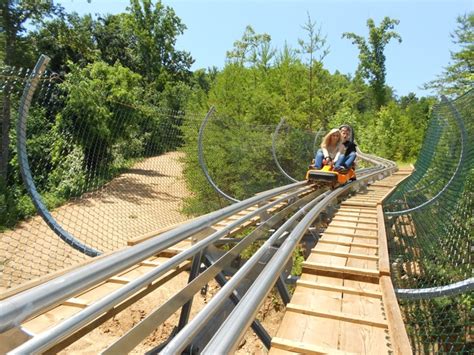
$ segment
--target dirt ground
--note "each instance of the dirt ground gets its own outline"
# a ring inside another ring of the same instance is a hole
[[[98,190],[87,194],[56,209],[51,213],[59,225],[81,242],[101,252],[109,252],[127,246],[127,240],[179,222],[185,221],[187,217],[180,212],[183,205],[183,199],[190,196],[183,179],[182,152],[170,152],[163,155],[146,159]],[[53,232],[40,217],[36,216],[18,224],[15,229],[0,234],[0,292],[25,282],[58,270],[73,266],[89,258],[68,245]]]
[[[111,319],[78,341],[62,351],[61,355],[77,354],[86,355],[91,355],[99,353],[147,316],[151,312],[187,284],[187,274],[182,274],[163,286],[151,293],[132,306]],[[276,334],[283,315],[284,307],[278,295],[272,293],[265,301],[257,317],[271,337]],[[168,338],[179,319],[179,312],[176,312],[133,350],[130,354],[142,354],[162,343]],[[249,328],[240,344],[236,354],[264,354],[269,353],[254,332]],[[190,318],[191,320],[199,310],[203,308],[208,300],[219,290],[219,286],[214,282],[210,282],[206,295],[197,294],[194,298]]]

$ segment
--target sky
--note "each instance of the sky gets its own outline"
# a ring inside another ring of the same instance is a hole
[[[251,25],[257,34],[267,33],[271,36],[273,47],[280,51],[287,44],[294,49],[299,49],[298,39],[307,40],[307,34],[302,27],[307,21],[309,15],[321,30],[322,34],[327,36],[330,52],[324,59],[324,67],[332,73],[336,71],[346,74],[354,74],[359,62],[357,47],[348,40],[341,37],[344,32],[353,32],[366,38],[368,34],[367,19],[372,18],[377,26],[385,16],[401,21],[395,30],[402,38],[402,44],[393,39],[385,48],[386,62],[386,84],[394,88],[396,95],[401,96],[413,92],[420,96],[432,94],[420,88],[423,84],[436,78],[450,62],[450,51],[458,51],[459,47],[452,43],[450,35],[457,28],[456,17],[474,11],[474,0],[458,0],[252,0],[163,0],[162,3],[172,8],[188,29],[177,39],[176,48],[190,52],[195,61],[191,69],[208,68],[214,66],[221,68],[225,65],[226,52],[233,48],[233,43],[241,38],[247,25]],[[129,0],[59,0],[68,13],[74,11],[80,14],[115,14],[125,11]]]

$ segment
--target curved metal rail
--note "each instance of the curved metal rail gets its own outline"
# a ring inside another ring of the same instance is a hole
[[[40,195],[37,190],[31,174],[26,147],[26,123],[32,98],[37,86],[39,79],[50,59],[48,56],[41,55],[25,86],[20,103],[19,112],[19,118],[17,126],[17,145],[21,175],[27,190],[38,213],[46,223],[53,231],[57,235],[65,242],[75,249],[89,256],[95,257],[101,254],[101,252],[82,243],[63,228],[57,222],[44,204]]]
[[[278,135],[279,131],[285,120],[286,119],[282,118],[276,128],[272,136],[272,155],[274,160],[277,167],[283,175],[291,181],[295,182],[298,181],[289,175],[281,166],[277,157],[276,152],[276,139]]]
[[[198,155],[199,163],[204,174],[207,180],[216,192],[228,200],[235,203],[241,201],[233,197],[228,195],[221,190],[215,183],[212,179],[208,171],[207,166],[205,162],[203,151],[203,145],[202,145],[205,127],[206,127],[207,123],[211,116],[215,112],[215,108],[216,107],[212,106],[206,115],[201,125],[199,130],[198,141]]]
[[[460,155],[458,161],[456,168],[453,174],[449,180],[446,184],[435,196],[421,204],[415,207],[398,211],[389,211],[385,212],[385,215],[390,216],[398,216],[407,214],[421,209],[431,204],[437,200],[443,193],[447,191],[452,182],[456,179],[460,172],[460,168],[465,160],[467,150],[465,148],[465,143],[467,140],[467,132],[464,126],[464,122],[461,118],[459,113],[452,103],[444,96],[442,96],[442,102],[447,103],[453,113],[460,131],[461,149]]]
[[[395,292],[398,298],[411,300],[430,299],[441,297],[450,296],[454,296],[463,293],[469,292],[474,290],[474,276],[472,278],[448,285],[444,286],[435,287],[420,289],[395,289]]]

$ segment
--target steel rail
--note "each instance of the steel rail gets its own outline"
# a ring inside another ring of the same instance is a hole
[[[243,238],[238,245],[235,246],[220,258],[205,271],[165,303],[153,311],[131,329],[127,333],[104,350],[102,354],[124,354],[130,351],[155,329],[174,313],[179,307],[189,299],[222,270],[224,266],[230,263],[245,248],[253,242],[264,233],[266,229],[271,228],[288,214],[310,199],[314,198],[317,191],[314,192],[302,198],[270,218],[262,224],[250,234]],[[248,264],[249,260],[244,264],[243,268]],[[235,276],[229,281],[233,280]]]
[[[308,203],[304,206],[289,219],[279,228],[272,235],[242,267],[233,276],[226,284],[186,326],[173,338],[161,352],[161,354],[174,354],[181,353],[192,340],[206,325],[210,321],[212,317],[228,298],[239,284],[259,261],[261,258],[283,234],[286,231],[290,228],[314,206],[327,196],[330,192],[326,192]]]
[[[282,118],[276,128],[272,136],[272,155],[274,160],[277,167],[283,175],[291,181],[295,182],[298,181],[289,175],[281,166],[277,157],[276,152],[276,139],[278,135],[279,131],[285,120],[286,119]]]
[[[435,196],[428,200],[422,203],[417,206],[407,209],[396,211],[389,211],[385,212],[385,215],[390,216],[398,216],[407,214],[413,212],[417,211],[432,204],[434,202],[447,191],[449,187],[459,174],[466,155],[465,143],[468,139],[467,132],[465,128],[464,123],[459,113],[452,103],[444,96],[442,96],[442,101],[449,106],[454,115],[455,119],[460,131],[460,142],[461,150],[457,165],[453,174],[449,180],[446,184]]]
[[[26,124],[32,98],[36,90],[38,83],[40,77],[45,70],[50,58],[42,54],[37,62],[26,83],[24,88],[19,107],[19,118],[17,124],[17,147],[20,172],[27,191],[31,198],[37,212],[54,233],[60,237],[65,242],[72,247],[80,252],[92,257],[100,255],[101,252],[84,244],[78,240],[61,226],[53,217],[43,202],[41,196],[38,192],[32,176],[29,164],[26,146],[26,133],[27,129]]]
[[[219,354],[232,353],[238,345],[238,343],[243,336],[249,324],[255,317],[264,299],[275,283],[286,263],[289,259],[294,248],[307,230],[327,204],[344,192],[357,184],[360,184],[373,177],[377,177],[380,172],[389,171],[394,168],[387,167],[380,170],[383,171],[373,173],[347,185],[339,188],[332,192],[312,208],[308,214],[296,226],[263,270],[239,303],[235,308],[204,349],[202,354]]]
[[[299,190],[285,196],[281,197],[274,201],[253,211],[230,224],[223,229],[214,233],[185,250],[154,269],[111,293],[75,314],[69,318],[42,333],[38,334],[20,346],[12,350],[9,354],[39,353],[47,350],[97,317],[110,309],[136,292],[181,263],[193,256],[215,241],[224,236],[231,230],[265,210],[281,203],[286,200],[293,198],[305,191]],[[223,209],[244,204],[242,202]],[[161,235],[160,240],[165,236]],[[307,188],[304,190],[309,190],[312,188]],[[155,252],[148,256],[156,254]],[[145,242],[136,246],[144,244]]]
[[[64,300],[126,269],[204,229],[240,211],[278,195],[304,186],[307,182],[299,182],[270,190],[235,204],[201,217],[162,234],[157,238],[152,238],[139,244],[104,257],[92,263],[71,271],[59,277],[32,288],[0,302],[0,333],[19,325],[27,319],[39,314],[48,308],[59,303]]]
[[[316,145],[316,143],[318,139],[323,131],[323,130],[321,127],[317,132],[313,141],[313,156],[315,156],[317,152]]]
[[[198,156],[199,164],[207,180],[213,189],[219,194],[228,200],[232,202],[239,202],[239,200],[233,197],[228,195],[221,190],[213,180],[210,175],[204,158],[203,147],[203,141],[204,131],[208,121],[215,111],[215,107],[213,105],[206,115],[200,127],[198,137]]]
[[[423,300],[449,296],[454,296],[463,293],[469,292],[474,290],[474,277],[458,282],[443,286],[433,287],[429,288],[415,289],[395,289],[395,293],[399,299],[414,300]]]

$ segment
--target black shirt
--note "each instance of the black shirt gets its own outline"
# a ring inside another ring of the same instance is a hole
[[[352,152],[356,152],[356,145],[355,143],[348,140],[349,141],[345,141],[347,142],[342,143],[345,147],[345,151],[344,155],[346,156],[350,154]]]

